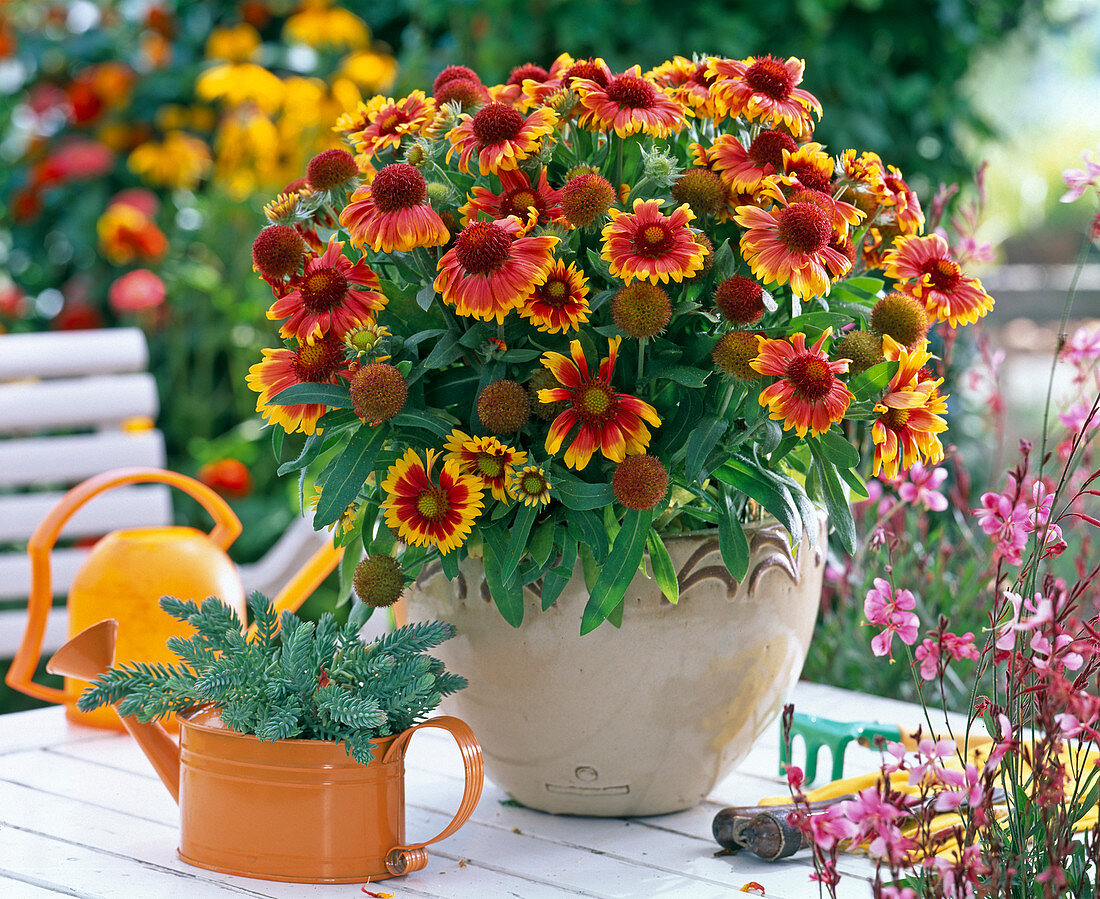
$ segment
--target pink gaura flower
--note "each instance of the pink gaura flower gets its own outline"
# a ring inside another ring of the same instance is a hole
[[[919,461],[913,463],[908,472],[908,479],[898,486],[899,497],[914,505],[922,505],[927,509],[933,511],[945,511],[948,506],[947,498],[937,490],[947,477],[947,470],[941,467],[935,468],[930,471]]]
[[[816,846],[829,853],[840,840],[852,839],[858,832],[857,826],[847,818],[840,804],[835,804],[810,815],[806,819],[803,826],[810,834]]]
[[[869,624],[885,628],[872,639],[871,647],[875,656],[889,655],[892,661],[892,640],[895,633],[906,645],[913,645],[918,633],[919,619],[912,611],[915,607],[915,598],[910,591],[903,589],[895,592],[889,583],[881,578],[875,578],[873,587],[865,596],[865,615]]]
[[[1015,482],[1010,475],[1009,484],[1005,494],[986,493],[981,497],[982,508],[973,510],[983,531],[994,539],[997,553],[1012,565],[1022,565],[1022,552],[1027,543],[1029,511],[1024,503],[1015,503],[1011,496],[1015,490]]]
[[[978,660],[980,653],[974,642],[973,632],[968,632],[960,636],[946,631],[942,635],[936,634],[932,637],[925,638],[915,651],[915,658],[920,664],[920,674],[923,680],[932,681],[938,676],[941,656],[956,661],[965,659]]]
[[[1100,182],[1100,162],[1092,162],[1091,157],[1091,151],[1086,151],[1081,155],[1085,165],[1085,169],[1067,169],[1062,172],[1063,181],[1069,189],[1060,198],[1060,202],[1067,203],[1073,202],[1080,198],[1089,187],[1096,187]]]
[[[939,793],[935,801],[934,807],[937,812],[952,811],[958,808],[965,802],[975,811],[979,808],[983,798],[985,788],[978,768],[973,764],[967,764],[963,772],[942,767],[936,768],[936,774],[941,783],[952,788]]]
[[[871,855],[888,860],[894,864],[899,864],[905,860],[909,850],[917,845],[914,840],[902,834],[896,822],[907,815],[904,805],[904,798],[899,799],[900,806],[881,795],[878,788],[873,786],[860,791],[854,799],[841,803],[844,815],[854,826],[853,839],[860,841],[871,837],[868,851]]]
[[[1090,366],[1100,360],[1100,327],[1080,326],[1068,340],[1062,350],[1061,355],[1062,359],[1076,366]]]
[[[918,899],[917,893],[911,887],[900,887],[891,885],[882,887],[880,894],[881,899]]]

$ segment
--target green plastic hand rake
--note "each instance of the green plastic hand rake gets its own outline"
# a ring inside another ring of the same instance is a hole
[[[843,778],[844,756],[848,744],[854,741],[864,746],[875,746],[888,741],[906,742],[902,726],[863,721],[843,722],[802,713],[793,712],[789,729],[789,742],[783,739],[781,732],[779,774],[784,777],[791,762],[791,746],[796,735],[801,736],[806,750],[806,762],[804,768],[805,781],[809,783],[815,781],[820,748],[828,746],[832,757],[831,781]]]

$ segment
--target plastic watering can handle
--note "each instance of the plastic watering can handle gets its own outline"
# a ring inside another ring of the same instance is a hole
[[[425,847],[455,833],[469,818],[475,809],[481,796],[484,780],[484,771],[482,751],[470,727],[462,720],[454,717],[442,716],[418,724],[403,732],[391,745],[383,758],[384,763],[401,757],[413,733],[422,727],[437,727],[448,731],[456,740],[463,758],[465,777],[465,789],[459,809],[452,820],[444,830],[430,840],[409,846],[398,846],[390,850],[386,857],[386,867],[392,875],[399,875],[423,869],[427,865],[428,855]]]
[[[237,516],[218,494],[203,484],[185,475],[161,469],[136,467],[111,470],[89,478],[67,492],[36,528],[29,541],[27,549],[31,564],[31,580],[28,601],[28,620],[23,639],[5,679],[10,686],[36,698],[61,704],[71,699],[63,690],[43,686],[31,681],[40,658],[43,638],[53,598],[50,554],[62,529],[80,507],[99,494],[124,484],[157,482],[175,487],[193,497],[213,518],[215,525],[209,535],[212,542],[224,551],[241,532],[242,526]]]

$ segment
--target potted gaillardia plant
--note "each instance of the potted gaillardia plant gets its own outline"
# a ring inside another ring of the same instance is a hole
[[[426,846],[457,831],[476,807],[484,783],[481,750],[468,725],[453,717],[425,718],[444,697],[467,684],[426,652],[454,635],[454,627],[442,621],[406,625],[368,643],[358,635],[368,615],[356,610],[342,626],[330,612],[315,622],[299,620],[290,610],[278,613],[268,599],[255,593],[248,602],[254,623],[247,633],[233,608],[213,597],[200,604],[164,596],[159,604],[169,615],[195,628],[192,637],[171,636],[167,644],[180,661],[175,665],[135,663],[112,666],[118,622],[109,618],[77,634],[50,659],[49,670],[93,682],[77,700],[83,712],[113,704],[180,808],[180,858],[193,865],[242,876],[297,882],[355,882],[381,879],[423,868],[428,860]],[[459,811],[445,830],[428,842],[407,845],[404,836],[404,752],[410,737],[420,727],[439,727],[450,732],[461,748],[466,784]],[[175,712],[181,730],[179,747],[156,720]]]
[[[822,508],[845,549],[855,538],[848,500],[862,495],[861,457],[886,474],[940,458],[946,401],[927,346],[930,325],[972,323],[993,305],[978,281],[963,274],[940,235],[923,235],[922,207],[898,171],[869,152],[831,155],[812,136],[821,105],[801,84],[804,64],[795,59],[675,58],[649,71],[612,72],[602,60],[560,56],[549,68],[523,65],[502,85],[485,85],[471,69],[451,65],[436,78],[431,96],[377,97],[337,121],[350,151],[329,150],[266,208],[270,222],[253,243],[254,266],[275,293],[269,313],[283,339],[248,374],[281,456],[285,432],[307,434],[298,456],[281,467],[317,484],[316,525],[335,525],[342,543],[367,552],[356,573],[359,598],[378,606],[395,601],[408,582],[413,617],[441,617],[459,625],[447,657],[473,677],[461,711],[481,733],[492,776],[523,803],[550,810],[619,815],[668,811],[697,803],[776,714],[809,649],[824,556]]]

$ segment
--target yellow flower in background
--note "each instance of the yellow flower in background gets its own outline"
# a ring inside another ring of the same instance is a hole
[[[346,9],[330,7],[328,0],[305,0],[296,14],[287,19],[283,29],[283,40],[290,42],[297,42],[316,48],[337,48],[360,49],[368,46],[370,42],[370,30],[363,20]]]
[[[259,111],[241,108],[223,122],[215,137],[215,177],[230,196],[241,200],[262,186],[268,188],[280,181],[282,170],[279,156],[280,148],[279,133],[274,123]]]
[[[212,161],[210,150],[204,141],[193,135],[180,131],[170,131],[161,142],[148,141],[135,148],[128,158],[128,167],[149,185],[192,189],[210,172]]]
[[[211,31],[206,43],[205,54],[208,59],[239,63],[252,61],[261,45],[260,33],[251,25],[243,22],[234,26],[216,28]]]
[[[196,94],[202,100],[220,100],[231,106],[238,106],[251,101],[267,114],[274,113],[282,104],[285,92],[283,82],[274,74],[258,65],[247,63],[222,63],[211,68],[201,74],[196,83]]]
[[[398,69],[396,59],[391,55],[370,50],[363,50],[348,55],[342,62],[339,74],[351,81],[367,94],[387,93],[394,85]]]
[[[155,119],[157,126],[164,131],[174,131],[187,128],[191,123],[191,114],[188,108],[179,104],[165,104],[157,109]]]
[[[96,222],[100,250],[107,259],[117,265],[127,265],[136,261],[156,261],[164,257],[168,247],[166,237],[149,217],[133,206],[122,203],[116,203],[107,208]]]

